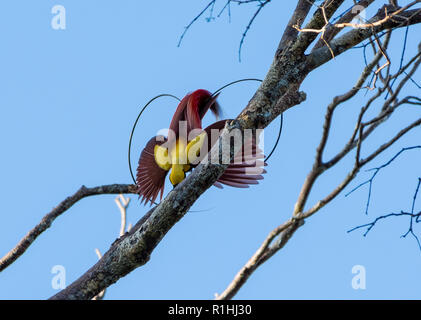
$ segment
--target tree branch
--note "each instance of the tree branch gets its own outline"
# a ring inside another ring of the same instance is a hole
[[[103,194],[112,194],[129,193],[136,194],[136,186],[127,184],[113,184],[111,185],[106,185],[90,188],[83,186],[74,194],[72,196],[68,197],[50,212],[44,216],[40,223],[37,225],[22,238],[17,245],[4,256],[0,261],[0,273],[22,255],[35,240],[38,236],[50,227],[54,220],[80,200],[86,197]]]
[[[341,29],[334,26],[335,25],[329,24],[331,25],[328,25],[324,34],[324,39],[319,39],[319,40],[315,45],[312,50],[313,51],[322,47],[325,46],[326,42],[330,42],[341,30]],[[350,22],[361,12],[354,10],[350,10],[344,14],[339,20],[337,23],[340,24]],[[361,6],[365,8],[372,4],[375,0],[362,0],[355,4],[355,6]]]
[[[329,47],[323,47],[312,52],[308,57],[308,67],[312,70],[322,65],[332,59],[332,55],[337,56],[367,39],[374,34],[376,34],[388,29],[400,28],[409,25],[417,24],[421,22],[421,9],[414,9],[399,13],[392,19],[388,19],[382,23],[371,28],[357,28],[349,31],[340,37],[333,40],[329,43]],[[378,14],[371,19],[370,19],[369,23],[373,24],[384,19],[383,14],[385,13],[380,10]]]

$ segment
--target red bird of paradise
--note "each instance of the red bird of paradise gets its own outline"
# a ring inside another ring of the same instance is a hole
[[[221,114],[221,109],[216,100],[218,95],[213,96],[208,90],[200,89],[186,95],[180,102],[170,124],[168,137],[156,136],[150,139],[141,153],[138,165],[136,181],[138,192],[143,201],[153,204],[160,193],[160,199],[162,199],[165,183],[165,179],[168,173],[170,182],[175,186],[185,179],[187,173],[199,164],[208,154],[225,125],[230,119],[217,121],[206,128],[202,130],[202,120],[209,108],[218,120]],[[264,157],[261,149],[257,147],[256,138],[246,140],[243,147],[236,155],[222,175],[214,184],[217,188],[222,188],[222,184],[240,188],[247,188],[253,184],[258,184],[258,180],[264,179],[262,174],[267,172],[262,168],[267,164],[263,161]]]

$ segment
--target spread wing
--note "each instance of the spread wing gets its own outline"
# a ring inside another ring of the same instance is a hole
[[[267,165],[264,161],[264,155],[261,149],[257,146],[255,136],[244,143],[242,150],[238,152],[234,159],[214,185],[219,188],[223,188],[222,184],[239,188],[247,188],[251,185],[260,183],[257,181],[263,179],[263,174],[267,172],[263,167]],[[221,131],[225,126],[225,123],[231,120],[222,120],[214,123],[204,129],[208,136],[208,153],[216,141],[216,136],[220,136],[211,133],[213,129],[217,129]]]
[[[141,203],[145,200],[145,204],[150,201],[151,206],[161,192],[160,199],[162,199],[164,189],[166,174],[167,176],[168,171],[164,170],[157,165],[154,155],[154,149],[156,145],[160,145],[166,142],[166,138],[162,136],[158,136],[150,139],[141,153],[137,170],[137,180],[136,178],[137,190],[141,199]]]
[[[258,184],[258,180],[263,180],[263,174],[267,171],[263,168],[267,164],[263,161],[264,157],[261,149],[257,147],[254,141],[255,140],[246,142],[246,149],[243,145],[243,153],[237,154],[234,160],[234,162],[229,165],[221,177],[216,181],[229,186],[240,188],[247,188],[251,185]],[[215,185],[218,187],[222,188],[222,186]]]

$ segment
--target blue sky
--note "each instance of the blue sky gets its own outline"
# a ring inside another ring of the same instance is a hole
[[[180,48],[177,43],[185,25],[206,5],[207,1],[68,1],[7,1],[0,3],[0,89],[1,201],[0,256],[8,251],[55,206],[81,186],[131,182],[127,164],[127,146],[131,127],[141,106],[152,97],[163,92],[181,96],[200,87],[212,91],[233,80],[248,77],[264,78],[295,1],[274,1],[265,8],[256,20],[243,45],[242,62],[238,62],[238,47],[241,36],[255,6],[233,6],[230,24],[226,11],[220,18],[208,23],[203,16],[187,33]],[[308,77],[301,88],[307,93],[307,101],[287,112],[280,144],[270,161],[265,179],[260,185],[244,190],[211,188],[196,203],[190,212],[170,231],[153,253],[149,263],[134,271],[107,290],[106,299],[212,299],[215,292],[222,292],[239,269],[256,250],[269,231],[289,217],[304,179],[311,167],[316,146],[319,141],[326,106],[334,96],[345,92],[357,79],[363,60],[362,50],[354,49],[323,66]],[[413,299],[421,297],[421,252],[412,238],[399,238],[408,229],[408,219],[397,219],[381,222],[365,239],[360,231],[349,234],[347,230],[389,212],[409,209],[418,178],[421,174],[421,150],[408,151],[378,175],[374,183],[369,216],[364,215],[367,188],[363,188],[348,197],[342,195],[306,222],[285,248],[258,270],[235,297],[241,299]],[[45,299],[57,292],[51,285],[53,265],[65,266],[67,283],[72,282],[96,262],[95,247],[105,252],[118,235],[120,218],[113,195],[83,199],[55,221],[52,227],[39,237],[20,259],[0,274],[0,299]],[[134,137],[133,156],[135,162],[146,141],[160,129],[167,128],[176,104],[171,99],[163,99],[154,104],[144,115]],[[334,154],[352,131],[357,110],[370,95],[361,92],[355,100],[344,105],[336,116],[327,156]],[[221,95],[220,102],[227,118],[236,116],[251,97],[258,83],[244,83],[228,89]],[[420,116],[416,107],[406,107],[392,118],[389,124],[367,142],[365,153],[399,130],[400,125]],[[352,156],[319,181],[309,200],[310,205],[328,193],[343,177],[352,160]],[[406,136],[367,168],[383,164],[403,147],[420,144],[420,128]],[[66,8],[66,30],[51,29],[51,8],[58,3]],[[393,71],[398,67],[404,31],[395,33],[390,51]],[[354,290],[351,284],[355,264],[366,268],[366,290]],[[132,196],[127,219],[134,224],[148,210]],[[417,26],[411,29],[408,36],[407,58],[414,52],[421,29]],[[275,140],[279,123],[278,118],[265,130],[265,147],[271,146]],[[363,171],[347,190],[368,178],[370,174]],[[419,95],[421,90],[410,83],[404,93]],[[413,79],[421,81],[419,72]],[[213,121],[209,114],[205,122]]]

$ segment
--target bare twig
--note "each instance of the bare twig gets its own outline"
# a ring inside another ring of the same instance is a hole
[[[349,230],[348,229],[348,234],[349,233],[362,228],[366,228],[366,230],[363,234],[364,238],[370,232],[379,221],[387,219],[391,217],[400,217],[405,216],[410,217],[409,227],[406,233],[402,235],[402,238],[406,238],[410,233],[416,241],[420,250],[421,250],[421,243],[418,236],[415,233],[413,228],[414,226],[414,220],[417,224],[421,215],[421,210],[417,213],[414,212],[415,207],[415,203],[417,199],[421,184],[421,178],[418,178],[418,182],[414,193],[411,207],[411,211],[409,212],[402,211],[398,213],[392,213],[377,217],[374,221],[366,224],[360,225]]]
[[[253,14],[245,28],[245,29],[241,37],[238,52],[238,57],[241,62],[241,53],[243,44],[246,37],[252,25],[257,17],[261,11],[267,4],[271,2],[271,0],[227,0],[225,4],[220,11],[216,17],[220,17],[223,11],[228,8],[229,15],[229,19],[231,19],[231,6],[230,8],[231,3],[235,3],[239,5],[244,4],[257,3],[257,8]],[[210,10],[210,16],[206,20],[209,22],[214,19],[213,17],[213,13],[216,2],[216,0],[212,0],[206,5],[204,9],[203,9],[191,20],[189,24],[185,27],[183,32],[179,39],[178,46],[180,46],[182,41],[184,37],[187,32],[198,19],[208,10]]]
[[[372,185],[375,178],[380,171],[384,168],[388,166],[397,158],[403,153],[406,151],[416,149],[421,149],[421,145],[417,146],[415,146],[402,148],[399,152],[392,157],[389,161],[382,165],[368,170],[366,171],[374,171],[374,172],[371,177],[367,180],[359,184],[347,193],[346,192],[345,196],[348,196],[363,186],[367,184],[369,185],[368,194],[366,205],[365,214],[369,214],[368,213],[371,197],[372,189]]]
[[[177,46],[179,47],[181,44],[182,40],[183,40],[185,35],[190,28],[211,6],[215,4],[216,0],[211,0],[199,14],[195,16],[189,24],[185,27],[183,32],[182,35],[181,35]]]
[[[349,10],[344,13],[340,18],[337,23],[338,24],[349,22],[353,20],[356,16],[360,14],[360,13],[357,9],[361,7],[367,8],[376,0],[363,0],[355,3],[353,7]],[[324,40],[320,39],[314,46],[312,50],[313,51],[319,48],[325,46],[326,42],[328,43],[339,33],[341,29],[336,27],[332,24],[329,23],[325,29],[324,36]]]
[[[241,52],[243,44],[248,32],[256,18],[264,7],[272,0],[261,0],[263,1],[259,1],[258,9],[256,10],[246,26],[245,30],[242,35],[239,46],[238,55],[239,60],[241,63]]]
[[[121,216],[121,222],[119,235],[120,237],[124,235],[125,234],[126,224],[127,209],[129,205],[131,199],[129,197],[125,198],[123,194],[121,194],[115,198],[115,202],[117,205],[119,209]],[[103,299],[105,295],[106,289],[103,289],[100,293],[95,296],[92,300],[101,300]],[[96,248],[95,251],[98,257],[98,259],[99,259],[103,258],[98,248]],[[129,224],[128,231],[130,231],[131,227]]]
[[[129,205],[131,199],[128,197],[129,198],[125,198],[123,194],[121,194],[115,198],[115,201],[120,211],[121,217],[121,221],[120,234],[119,232],[120,238],[123,234],[124,235],[126,228],[126,221],[127,209]]]

